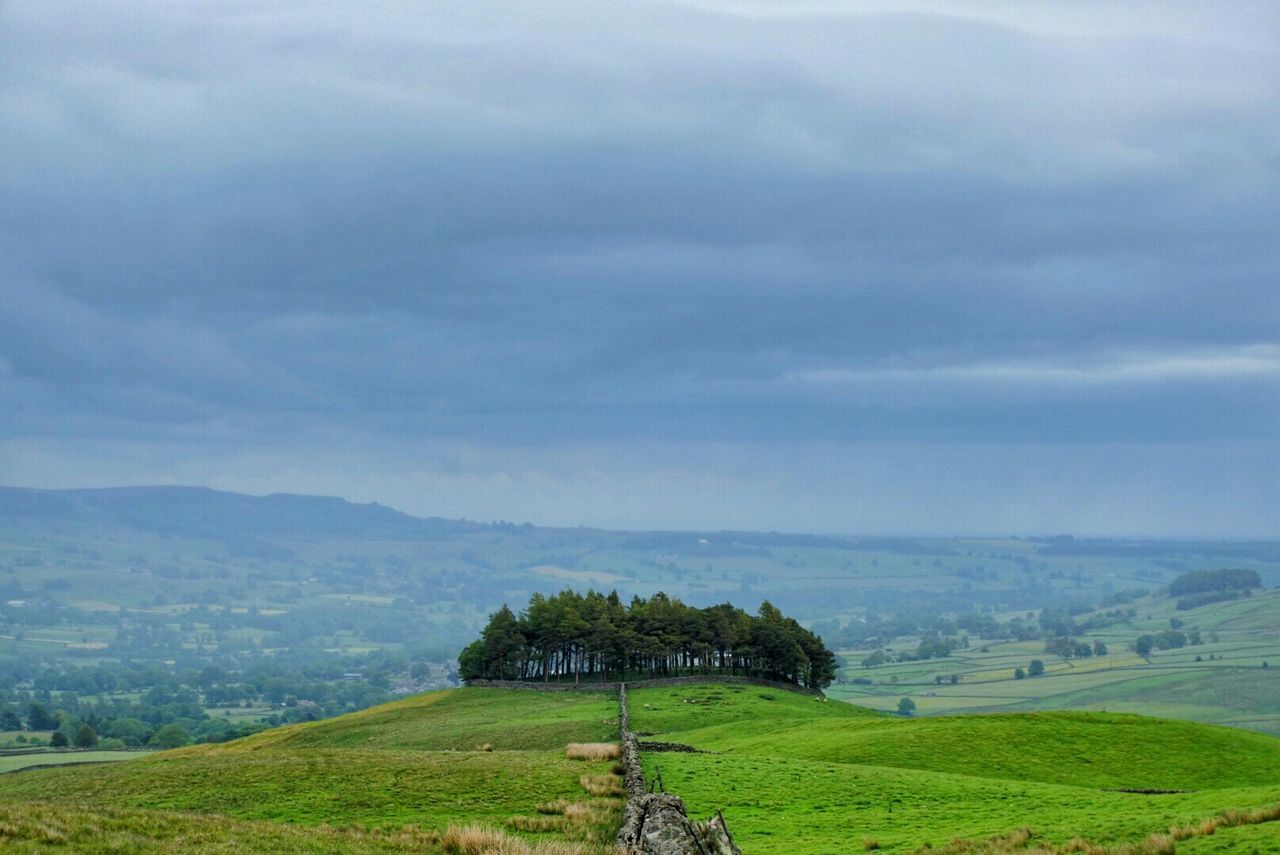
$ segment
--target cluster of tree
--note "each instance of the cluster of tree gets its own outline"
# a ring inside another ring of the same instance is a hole
[[[189,744],[194,741],[223,741],[261,730],[266,724],[243,724],[234,728],[226,722],[212,720],[198,707],[185,709],[187,716],[175,716],[168,721],[156,722],[127,716],[101,717],[91,710],[83,719],[77,712],[60,708],[52,709],[45,702],[33,701],[24,710],[11,704],[0,709],[0,731],[23,731],[12,740],[12,744],[47,745],[54,748],[86,748],[117,749],[141,747],[172,748]]]
[[[1063,636],[1046,640],[1044,649],[1046,653],[1057,655],[1065,659],[1078,658],[1086,658],[1094,656],[1104,656],[1108,654],[1108,647],[1102,640],[1096,639],[1091,643],[1086,640],[1080,640],[1067,636]]]
[[[725,674],[765,677],[812,687],[826,687],[835,677],[836,659],[818,637],[765,601],[755,617],[727,603],[699,609],[659,592],[648,599],[636,597],[625,607],[615,591],[607,595],[590,590],[584,595],[568,590],[550,597],[535,593],[519,617],[505,605],[491,617],[481,636],[459,654],[459,674],[463,679],[558,680],[567,678],[609,680],[639,675],[658,676]]]
[[[1171,628],[1156,634],[1145,634],[1138,637],[1133,644],[1133,649],[1141,656],[1146,657],[1155,649],[1162,650],[1177,649],[1187,646],[1197,646],[1203,643],[1199,630],[1193,630],[1189,633],[1185,633],[1175,628]]]
[[[397,690],[444,684],[446,672],[444,665],[415,660],[403,654],[375,652],[358,656],[333,657],[323,662],[297,662],[286,656],[275,660],[251,660],[247,666],[213,663],[200,668],[105,662],[85,667],[43,667],[33,671],[27,662],[0,662],[0,732],[9,732],[8,744],[93,745],[90,732],[108,747],[168,746],[181,733],[188,742],[220,742],[275,725],[315,719],[357,710],[394,698]],[[252,720],[237,715],[234,725],[228,710],[217,707],[257,710]]]
[[[1214,603],[1250,596],[1254,589],[1262,587],[1260,575],[1255,571],[1246,569],[1196,570],[1182,575],[1170,583],[1169,594],[1178,598],[1176,607],[1183,611]]]
[[[1024,669],[1020,666],[1015,668],[1014,673],[1014,678],[1018,680],[1024,679],[1028,677],[1035,677],[1043,675],[1045,671],[1045,666],[1043,661],[1039,659],[1033,659],[1029,664],[1028,669]]]
[[[1199,570],[1186,573],[1178,577],[1170,584],[1169,591],[1170,595],[1176,597],[1215,591],[1236,590],[1251,590],[1262,586],[1261,579],[1257,571],[1246,569],[1224,569],[1214,570]]]

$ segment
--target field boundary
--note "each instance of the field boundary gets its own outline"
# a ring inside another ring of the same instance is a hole
[[[590,691],[618,693],[629,687],[633,689],[656,688],[703,684],[742,684],[790,691],[795,693],[819,697],[826,696],[821,690],[757,677],[724,675],[657,678],[638,681],[575,683],[517,681],[477,679],[464,682],[469,687],[518,689],[549,692],[568,691]]]
[[[706,822],[697,822],[689,819],[684,801],[675,794],[649,791],[641,762],[638,738],[630,729],[626,682],[618,686],[620,736],[622,743],[621,762],[627,799],[624,808],[624,819],[616,837],[619,848],[629,855],[741,855],[720,812]]]

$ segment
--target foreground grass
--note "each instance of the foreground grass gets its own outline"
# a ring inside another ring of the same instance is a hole
[[[129,852],[138,855],[159,855],[178,851],[195,855],[226,855],[230,853],[295,853],[323,855],[376,855],[409,851],[443,853],[450,855],[607,855],[609,850],[600,846],[553,840],[527,841],[490,826],[452,826],[441,832],[410,827],[384,832],[356,828],[296,827],[274,823],[232,820],[224,817],[158,811],[100,810],[19,802],[0,804],[0,845],[6,852],[35,853],[53,850],[88,854]]]
[[[1215,815],[1228,806],[1260,806],[1280,802],[1280,784],[1160,796],[1107,792],[1089,788],[1027,782],[1015,782],[923,771],[755,756],[651,754],[643,758],[650,774],[659,767],[667,789],[682,795],[692,816],[706,816],[722,808],[739,845],[750,853],[846,853],[862,839],[876,840],[885,851],[911,851],[931,844],[939,847],[954,838],[984,838],[1029,825],[1041,839],[1063,844],[1078,836],[1103,844],[1125,843]],[[1280,835],[1280,826],[1271,825],[1272,834]]]
[[[565,749],[568,743],[595,745],[617,737],[617,701],[606,694],[529,692],[479,689],[430,693],[336,719],[270,731],[228,744],[196,746],[147,756],[125,764],[39,769],[0,778],[0,802],[36,805],[46,818],[65,812],[70,828],[94,812],[117,817],[122,835],[132,828],[147,840],[161,840],[188,821],[199,838],[199,813],[241,822],[262,823],[263,851],[274,851],[269,826],[308,826],[324,841],[338,828],[360,828],[363,838],[340,837],[332,851],[378,851],[384,840],[409,833],[417,843],[440,837],[440,846],[449,847],[448,829],[467,827],[470,841],[490,841],[475,852],[521,852],[529,841],[594,844],[611,839],[621,815],[611,756],[599,745],[584,759]],[[37,846],[39,835],[33,832],[22,839]],[[290,851],[292,837],[285,837],[280,851]],[[260,851],[252,847],[224,851]]]
[[[565,758],[562,752],[434,752],[312,749],[304,750],[205,750],[174,752],[121,765],[36,770],[0,779],[0,797],[110,807],[217,813],[237,818],[308,824],[362,824],[374,827],[392,827],[409,823],[441,828],[448,823],[501,822],[513,814],[530,812],[543,800],[576,798],[581,792],[578,779],[588,765],[593,772],[607,772],[610,764],[585,764]]]
[[[1280,740],[1238,730],[1134,716],[1096,713],[1050,713],[909,719],[873,714],[838,703],[823,704],[805,696],[741,687],[734,691],[707,686],[631,691],[632,727],[663,741],[684,743],[716,754],[645,753],[643,759],[650,776],[660,771],[666,788],[681,795],[695,817],[723,808],[738,843],[749,853],[839,853],[867,847],[902,852],[947,846],[955,839],[980,842],[954,852],[982,853],[989,837],[1005,841],[1022,826],[1032,829],[1022,848],[1066,849],[1070,844],[1121,847],[1201,822],[1227,809],[1260,807],[1280,803]],[[1180,851],[1231,851],[1229,841],[1252,837],[1248,828],[1228,828],[1205,838],[1175,842]],[[1114,791],[1123,787],[1185,791],[1161,796]],[[1280,823],[1258,826],[1280,837]]]

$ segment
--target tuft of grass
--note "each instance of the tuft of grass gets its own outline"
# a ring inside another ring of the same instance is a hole
[[[554,831],[563,831],[566,827],[567,822],[563,815],[540,815],[535,817],[523,816],[512,816],[506,820],[506,825],[514,830],[530,833],[544,833]]]
[[[579,779],[581,786],[590,794],[594,796],[621,796],[625,794],[625,789],[622,781],[618,776],[611,774],[584,774]]]
[[[870,851],[879,850],[881,847],[881,842],[875,838],[864,838],[862,841],[863,847],[865,851]]]
[[[500,829],[482,825],[450,826],[440,837],[440,848],[450,855],[604,855],[600,847],[580,843],[543,840],[531,842],[508,834]]]
[[[569,743],[565,748],[565,755],[568,759],[592,761],[596,762],[611,760],[617,760],[621,755],[621,747],[620,743],[604,742],[596,743]]]

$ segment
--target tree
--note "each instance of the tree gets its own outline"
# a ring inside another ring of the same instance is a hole
[[[1142,635],[1134,642],[1134,648],[1138,655],[1145,658],[1149,656],[1154,645],[1154,638],[1150,635]]]
[[[904,697],[899,700],[897,710],[899,715],[907,717],[912,716],[917,707],[914,701],[908,697]]]
[[[1028,673],[1030,677],[1034,677],[1042,675],[1045,671],[1045,666],[1043,660],[1035,659],[1030,662]]]
[[[1095,640],[1093,644],[1093,652],[1095,656],[1104,656],[1108,654],[1108,649],[1106,644],[1100,640]]]
[[[139,719],[127,717],[113,719],[104,726],[103,731],[105,736],[122,740],[126,746],[135,747],[145,744],[151,733],[150,727]]]
[[[12,709],[6,708],[0,714],[0,731],[18,731],[23,729],[22,723],[16,712]]]
[[[55,730],[60,725],[58,720],[41,702],[32,702],[29,707],[28,714],[28,728],[34,731],[48,731]]]
[[[1014,680],[1020,680],[1025,679],[1027,675],[1024,669],[1020,666],[1015,668],[1014,673]]]
[[[69,741],[65,733],[59,730],[55,730],[51,735],[50,740],[50,746],[56,748],[63,748],[68,747]]]
[[[75,746],[79,748],[93,748],[97,746],[99,742],[99,738],[97,732],[87,723],[83,723],[75,733],[74,742]]]
[[[147,743],[155,747],[165,749],[181,747],[190,744],[191,738],[187,731],[180,725],[176,723],[170,723],[159,728]]]

